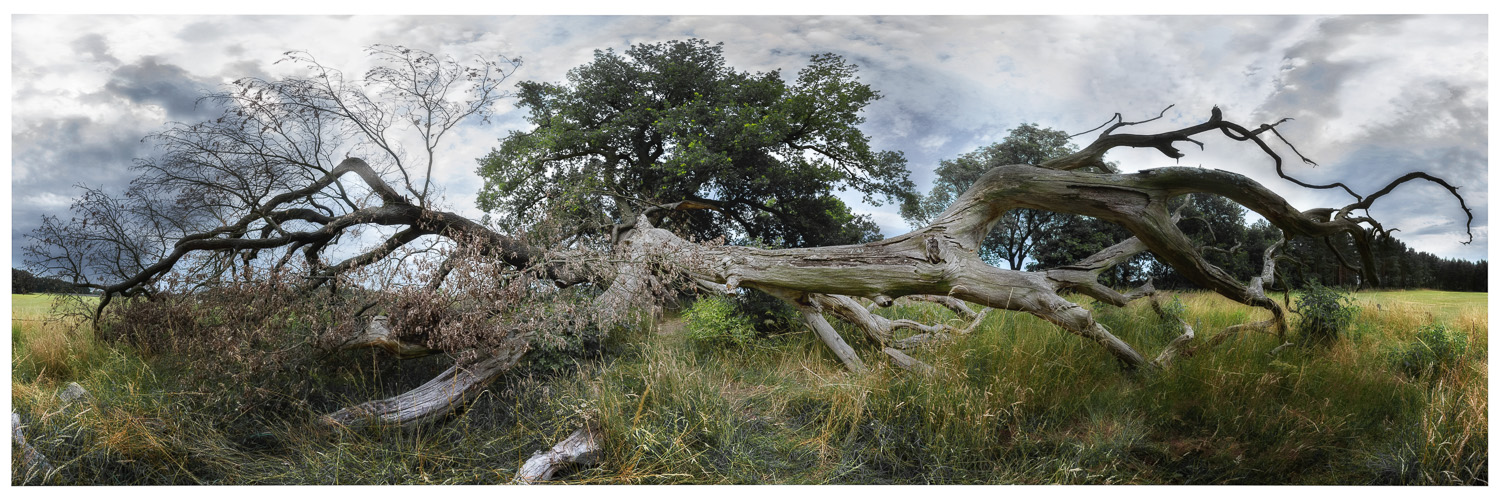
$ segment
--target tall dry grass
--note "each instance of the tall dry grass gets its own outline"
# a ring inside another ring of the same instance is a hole
[[[566,469],[558,480],[576,483],[637,484],[717,483],[1290,484],[1487,484],[1487,316],[1482,308],[1448,304],[1451,314],[1400,303],[1388,294],[1379,308],[1364,307],[1342,339],[1322,347],[1296,347],[1270,353],[1285,341],[1269,332],[1243,334],[1214,349],[1201,345],[1163,372],[1127,373],[1097,346],[1028,315],[994,311],[973,334],[909,353],[937,368],[925,377],[887,364],[877,347],[855,331],[841,330],[872,370],[851,374],[811,335],[797,331],[763,336],[735,349],[697,341],[675,320],[623,331],[606,338],[602,356],[504,377],[463,412],[434,427],[337,434],[317,425],[318,414],[355,401],[394,395],[443,367],[442,360],[395,362],[368,352],[330,358],[312,372],[300,373],[317,391],[256,399],[286,403],[225,410],[230,394],[285,386],[271,379],[254,388],[183,382],[204,374],[180,371],[182,364],[136,353],[126,345],[97,343],[89,355],[48,354],[47,342],[88,342],[75,333],[31,331],[30,323],[15,326],[16,364],[11,400],[33,420],[28,430],[65,473],[47,481],[66,484],[437,484],[506,482],[524,460],[590,421],[603,429],[604,449],[599,463]],[[1471,346],[1456,369],[1414,377],[1390,365],[1388,351],[1411,341],[1416,329],[1436,320],[1466,333]],[[1160,320],[1144,303],[1121,309],[1090,306],[1104,325],[1151,357],[1177,334],[1173,323]],[[1264,314],[1212,294],[1176,294],[1190,323],[1202,338]],[[932,304],[900,304],[879,313],[933,322],[953,319],[951,313]],[[68,406],[56,399],[63,381],[77,381],[96,393],[96,401]],[[71,375],[47,367],[44,358],[63,360]]]

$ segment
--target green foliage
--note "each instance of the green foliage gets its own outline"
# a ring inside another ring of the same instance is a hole
[[[1326,287],[1314,283],[1300,291],[1296,311],[1302,316],[1297,328],[1303,343],[1326,345],[1331,344],[1338,339],[1339,335],[1351,322],[1359,310],[1350,295],[1342,290]]]
[[[779,72],[753,73],[737,71],[725,63],[722,45],[695,40],[633,45],[623,53],[596,50],[593,61],[570,71],[565,81],[556,83],[520,82],[519,106],[528,111],[533,130],[511,132],[492,153],[480,160],[479,175],[486,181],[477,201],[503,229],[522,230],[544,220],[598,234],[653,205],[693,200],[718,209],[673,211],[654,223],[703,240],[727,235],[731,241],[758,239],[795,247],[851,243],[879,238],[878,227],[869,217],[853,215],[832,193],[842,188],[865,193],[867,201],[878,204],[880,199],[914,201],[904,157],[899,152],[871,150],[868,137],[858,130],[860,112],[880,95],[855,77],[857,67],[832,54],[815,55],[793,81],[785,81]]]
[[[695,301],[683,314],[688,338],[696,342],[707,344],[718,344],[738,347],[746,345],[754,340],[756,331],[750,321],[737,313],[735,306],[730,300],[716,296],[704,296]]]
[[[1182,334],[1182,321],[1187,320],[1187,307],[1178,295],[1174,295],[1170,301],[1160,303],[1156,311],[1160,320],[1158,328],[1163,338],[1168,340],[1173,339]]]
[[[797,328],[801,324],[799,315],[795,308],[784,301],[759,290],[747,288],[735,295],[733,300],[736,313],[746,318],[753,325],[757,332],[764,334],[781,332]]]
[[[1468,350],[1468,340],[1465,334],[1440,323],[1431,323],[1421,327],[1411,343],[1391,351],[1389,355],[1394,365],[1405,373],[1415,377],[1441,370],[1451,369],[1459,365],[1460,359]]]

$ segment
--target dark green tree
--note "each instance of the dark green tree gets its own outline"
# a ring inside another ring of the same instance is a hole
[[[607,235],[610,228],[649,211],[653,223],[702,240],[726,235],[733,242],[756,241],[777,246],[813,246],[879,240],[878,226],[866,216],[854,215],[833,193],[841,188],[862,192],[871,205],[891,200],[914,204],[915,196],[902,153],[871,150],[868,137],[856,127],[864,121],[859,112],[881,96],[856,78],[856,66],[833,54],[815,55],[792,83],[776,72],[753,73],[736,71],[725,63],[722,45],[696,40],[634,45],[623,53],[596,51],[593,61],[570,71],[563,83],[520,82],[519,106],[528,111],[533,130],[513,132],[480,162],[479,175],[486,180],[478,204],[506,231],[527,228],[539,221],[552,220],[582,235]],[[653,207],[682,202],[702,210],[648,211]]]
[[[1077,262],[1106,248],[1133,236],[1128,230],[1116,224],[1090,217],[1071,214],[1056,214],[1053,218],[1053,226],[1038,238],[1033,255],[1034,261],[1027,265],[1029,272],[1056,268]],[[1145,280],[1152,260],[1149,252],[1143,252],[1128,261],[1115,266],[1100,276],[1099,281],[1107,286],[1122,288],[1134,285]]]
[[[32,274],[24,270],[12,268],[12,294],[22,294],[31,293],[35,279]]]
[[[1238,279],[1246,280],[1260,272],[1259,266],[1252,266],[1252,262],[1259,262],[1266,246],[1276,240],[1258,245],[1259,251],[1252,260],[1250,249],[1252,245],[1247,244],[1247,230],[1245,226],[1245,209],[1227,198],[1206,194],[1197,194],[1172,200],[1173,208],[1181,207],[1181,218],[1177,225],[1197,246],[1199,251],[1207,261],[1219,267]],[[1182,288],[1191,286],[1191,282],[1166,265],[1152,265],[1155,285],[1165,288]]]
[[[1032,124],[1022,124],[1010,131],[1004,140],[952,159],[940,161],[932,190],[916,204],[903,206],[902,216],[915,226],[925,225],[949,207],[953,200],[993,167],[1016,164],[1038,165],[1046,160],[1074,153],[1077,149],[1069,143],[1069,136],[1065,132]],[[1019,209],[1008,212],[985,239],[980,250],[981,258],[992,264],[1007,263],[1011,269],[1021,269],[1023,264],[1032,254],[1041,236],[1057,224],[1058,216],[1052,212],[1029,209]]]

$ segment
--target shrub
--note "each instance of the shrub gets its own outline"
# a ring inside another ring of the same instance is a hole
[[[1313,283],[1303,290],[1297,300],[1297,311],[1302,317],[1297,329],[1304,343],[1329,344],[1337,340],[1341,331],[1350,324],[1360,308],[1353,305],[1353,298],[1341,290],[1326,287]]]
[[[1454,367],[1467,350],[1467,338],[1463,333],[1439,323],[1433,323],[1421,327],[1418,331],[1415,340],[1409,344],[1392,352],[1390,356],[1397,368],[1414,377],[1435,371]]]
[[[733,297],[733,304],[737,314],[747,319],[756,331],[767,334],[786,331],[796,328],[800,323],[799,314],[792,306],[780,299],[759,290],[746,288]]]
[[[755,329],[748,319],[737,314],[734,306],[725,298],[714,296],[706,296],[698,299],[685,311],[683,316],[686,323],[688,338],[696,342],[713,343],[725,343],[738,346],[747,344],[755,338]]]
[[[1152,301],[1152,305],[1160,321],[1156,328],[1159,336],[1169,340],[1175,338],[1183,333],[1182,325],[1186,315],[1187,307],[1176,294],[1169,302]]]

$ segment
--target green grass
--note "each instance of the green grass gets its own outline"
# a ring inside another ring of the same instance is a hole
[[[54,306],[58,299],[56,295],[40,294],[11,294],[12,306],[12,316],[17,319],[36,320],[45,319],[54,316]],[[94,305],[98,302],[98,297],[77,297],[78,303]]]
[[[1428,290],[1416,290],[1414,291],[1391,291],[1361,292],[1355,295],[1358,304],[1363,307],[1374,308],[1377,304],[1382,308],[1408,309],[1419,314],[1431,314],[1436,320],[1448,322],[1456,321],[1462,316],[1475,313],[1487,314],[1487,293],[1465,293]]]
[[[56,478],[29,478],[13,465],[14,481],[71,484],[457,484],[507,482],[530,453],[547,447],[590,420],[605,433],[600,464],[568,470],[559,480],[572,483],[1023,484],[1487,484],[1487,314],[1485,295],[1421,291],[1360,294],[1362,310],[1343,339],[1327,347],[1296,347],[1269,355],[1283,341],[1268,333],[1247,333],[1213,349],[1202,345],[1160,373],[1125,374],[1101,348],[1026,314],[993,312],[973,334],[909,353],[938,369],[929,377],[891,367],[874,344],[841,325],[841,332],[872,370],[851,375],[812,335],[801,331],[759,338],[735,348],[694,339],[676,319],[609,337],[599,357],[559,370],[518,372],[497,382],[464,412],[432,428],[337,434],[320,427],[317,416],[354,401],[394,395],[443,369],[443,359],[396,362],[368,352],[331,357],[309,372],[276,376],[312,380],[313,392],[255,396],[255,391],[291,387],[278,378],[216,389],[214,374],[195,373],[170,356],[147,356],[70,331],[35,329],[28,323],[13,326],[13,405],[29,419],[28,435],[63,471]],[[1411,340],[1420,325],[1439,320],[1469,336],[1470,350],[1456,369],[1415,378],[1390,365],[1386,352]],[[1177,333],[1141,303],[1122,310],[1092,306],[1099,322],[1152,357]],[[1189,323],[1204,337],[1235,323],[1260,320],[1261,312],[1206,294],[1180,294]],[[32,350],[54,336],[73,342],[86,357],[63,355],[70,375],[46,375]],[[900,304],[879,314],[931,322],[953,317],[935,304]],[[65,406],[55,396],[66,381],[77,381],[96,393],[96,402]]]

